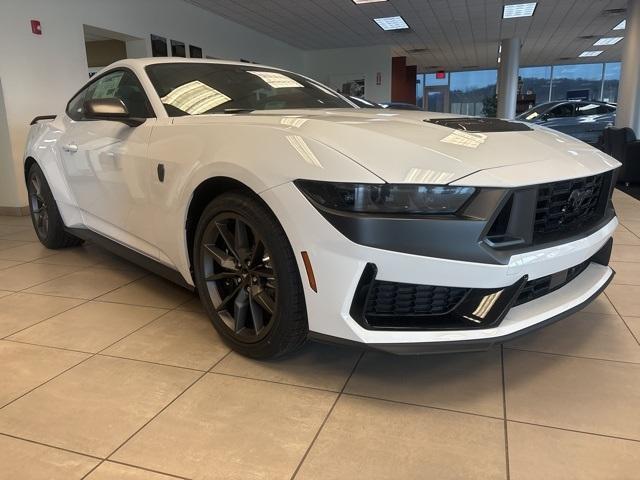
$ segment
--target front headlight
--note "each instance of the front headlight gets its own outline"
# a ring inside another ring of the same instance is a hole
[[[476,188],[451,186],[398,184],[368,184],[340,183],[305,180],[295,180],[295,184],[315,205],[328,209],[360,213],[383,214],[416,214],[420,215],[451,214],[457,212],[474,193]]]

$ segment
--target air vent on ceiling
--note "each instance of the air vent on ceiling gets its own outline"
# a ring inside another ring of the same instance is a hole
[[[598,39],[602,36],[598,35],[583,35],[585,36],[580,36],[579,39],[589,40]]]
[[[563,61],[573,60],[575,58],[573,57],[560,57],[556,60]]]
[[[603,16],[618,15],[626,13],[627,9],[623,8],[618,8],[616,9],[611,9],[603,10],[602,13]]]

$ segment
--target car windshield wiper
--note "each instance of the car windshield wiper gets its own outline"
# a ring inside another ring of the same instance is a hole
[[[250,113],[254,111],[254,109],[244,108],[229,108],[224,110],[225,115],[226,114],[245,113]]]

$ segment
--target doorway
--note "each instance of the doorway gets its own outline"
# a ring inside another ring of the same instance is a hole
[[[87,62],[89,77],[93,76],[98,71],[116,61],[128,58],[139,58],[148,56],[146,43],[143,39],[120,33],[88,25],[84,25],[84,38]]]
[[[428,111],[444,113],[450,113],[449,85],[441,85],[439,86],[427,86],[424,88],[423,103],[423,108]]]

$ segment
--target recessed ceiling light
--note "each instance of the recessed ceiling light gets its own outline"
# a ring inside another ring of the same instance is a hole
[[[614,45],[621,41],[625,37],[606,37],[598,40],[594,43],[594,46],[613,45]]]
[[[613,30],[622,30],[626,29],[626,19],[622,21],[613,28]]]
[[[602,51],[584,51],[578,56],[581,57],[595,57],[604,52]]]
[[[509,5],[505,5],[503,9],[503,18],[506,19],[510,18],[527,17],[533,16],[538,2],[532,2],[530,3],[515,4]]]
[[[395,30],[399,30],[408,29],[409,27],[408,25],[401,16],[392,16],[394,17],[389,17],[375,18],[374,20],[382,29],[386,31]]]
[[[356,4],[365,4],[370,3],[385,2],[389,0],[387,0],[351,0]]]

